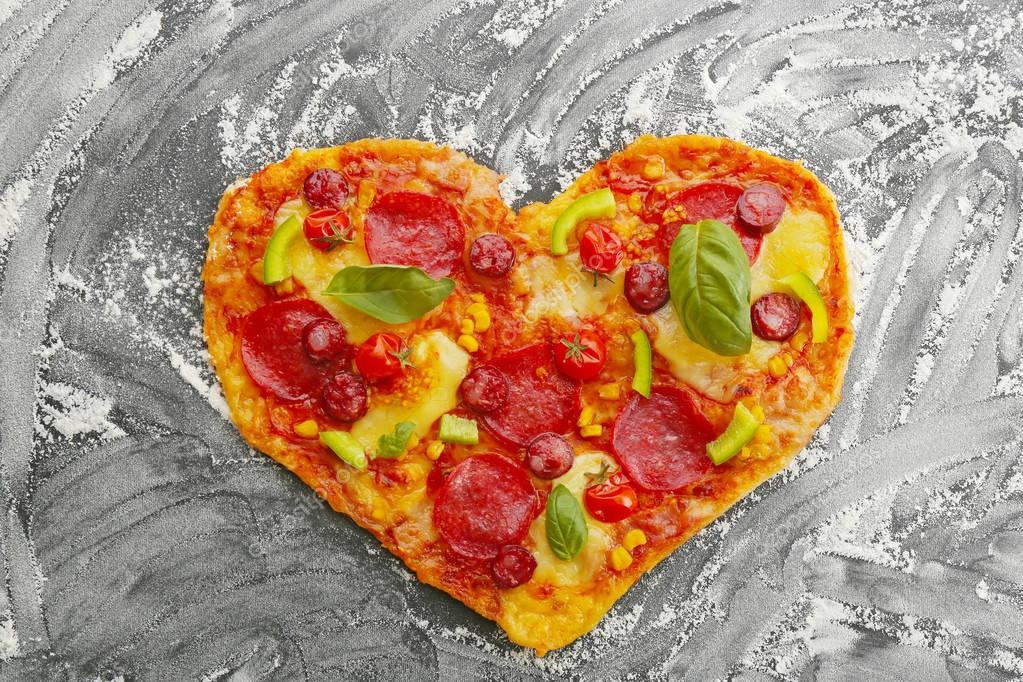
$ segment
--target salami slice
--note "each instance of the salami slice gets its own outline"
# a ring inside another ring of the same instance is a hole
[[[470,558],[493,559],[503,545],[520,543],[537,512],[537,499],[536,492],[523,468],[503,456],[495,454],[484,454],[471,457],[458,464],[452,471],[438,493],[433,514],[434,524],[442,538],[459,554]]]
[[[303,341],[304,330],[311,322],[334,319],[328,311],[317,303],[307,299],[289,299],[270,303],[249,314],[243,322],[241,344],[241,357],[247,373],[260,388],[284,401],[292,402],[304,400],[317,395],[326,377],[332,374],[331,362],[316,361],[307,353]],[[346,353],[339,361],[348,358]]]
[[[712,427],[689,394],[673,387],[659,386],[653,388],[649,400],[634,393],[615,419],[612,435],[612,448],[623,469],[632,482],[650,491],[674,491],[698,479],[712,465],[706,453],[706,445],[716,437]]]
[[[440,197],[421,193],[398,191],[380,195],[369,209],[365,218],[364,236],[367,253],[374,264],[384,263],[419,267],[431,277],[436,279],[450,274],[461,259],[464,248],[465,230],[456,208]]]
[[[685,189],[672,199],[672,203],[679,205],[685,210],[686,216],[685,220],[665,224],[661,229],[661,237],[665,249],[669,249],[682,224],[692,224],[700,220],[708,219],[720,221],[733,229],[736,233],[752,264],[759,254],[763,236],[745,227],[737,220],[736,205],[743,192],[742,188],[724,182],[706,182]]]
[[[572,430],[578,417],[580,388],[578,384],[559,373],[554,366],[552,352],[548,344],[538,344],[519,349],[490,361],[491,365],[504,372],[508,381],[507,399],[502,407],[482,416],[483,425],[496,437],[509,445],[523,447],[536,435],[546,432],[566,433]]]

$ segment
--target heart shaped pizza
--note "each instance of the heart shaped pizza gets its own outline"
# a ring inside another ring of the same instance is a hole
[[[513,212],[499,196],[499,175],[453,150],[414,140],[363,140],[337,147],[296,152],[226,190],[210,232],[205,278],[205,337],[233,419],[245,440],[298,475],[334,508],[371,532],[421,578],[498,623],[513,641],[543,654],[584,635],[641,575],[791,460],[837,404],[853,339],[851,297],[837,207],[831,193],[802,166],[728,140],[701,136],[645,137],[594,166],[552,201]]]

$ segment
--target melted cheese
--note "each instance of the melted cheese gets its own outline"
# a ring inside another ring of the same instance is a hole
[[[311,246],[306,239],[296,239],[289,253],[292,269],[292,277],[306,289],[310,298],[322,305],[344,325],[350,342],[360,343],[377,331],[395,328],[340,302],[337,298],[322,293],[339,270],[350,265],[370,265],[370,261],[359,236],[353,244],[343,244],[329,251],[322,251]],[[302,219],[311,212],[308,204],[300,197],[281,204],[275,216],[275,228],[294,214]]]
[[[458,389],[469,368],[469,355],[440,331],[432,331],[420,336],[414,336],[409,341],[416,370],[421,376],[420,389],[411,399],[401,402],[371,404],[367,414],[352,425],[351,432],[367,449],[375,449],[380,435],[391,433],[398,422],[409,421],[416,424],[415,434],[421,438],[427,435],[431,426],[440,416],[454,408],[458,402]]]
[[[515,270],[516,284],[518,288],[533,292],[526,314],[528,320],[536,320],[546,317],[557,317],[573,319],[602,315],[619,295],[624,293],[624,277],[621,267],[612,276],[613,282],[599,276],[594,286],[593,275],[584,271],[577,251],[562,257],[555,257],[545,254],[535,255]]]
[[[537,565],[533,580],[559,586],[576,586],[589,584],[594,573],[606,564],[608,551],[612,548],[613,543],[607,526],[586,514],[588,537],[586,544],[578,556],[570,561],[561,560],[552,553],[546,539],[546,514],[542,514],[532,523],[529,532]],[[589,482],[585,474],[600,471],[602,461],[607,463],[614,468],[614,461],[607,455],[600,452],[589,452],[576,457],[572,469],[561,477],[552,481],[553,486],[563,484],[575,495],[585,510],[582,500],[583,493]]]
[[[658,329],[653,345],[655,350],[667,360],[674,375],[707,396],[720,401],[730,401],[736,383],[748,373],[764,371],[770,358],[779,351],[781,344],[762,340],[754,335],[750,354],[737,357],[723,357],[698,345],[687,337],[672,307],[668,304],[652,317]],[[829,262],[829,232],[825,219],[816,212],[794,213],[790,210],[786,212],[778,227],[765,237],[760,254],[751,271],[753,301],[768,292],[783,290],[777,281],[786,276],[802,270],[816,282],[823,277]]]

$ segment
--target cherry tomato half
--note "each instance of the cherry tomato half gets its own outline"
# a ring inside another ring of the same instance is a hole
[[[354,239],[353,232],[349,225],[349,220],[346,214],[332,208],[325,208],[313,212],[306,216],[303,226],[303,230],[306,238],[313,247],[322,251],[329,251],[340,244],[352,243]]]
[[[626,483],[617,483],[613,481],[595,485],[585,489],[584,500],[587,509],[591,516],[599,521],[606,523],[613,523],[627,518],[638,509],[638,497],[632,486]]]
[[[592,223],[583,233],[580,239],[579,247],[581,260],[584,267],[593,272],[604,274],[614,271],[622,261],[624,254],[623,241],[617,233],[600,223]]]
[[[405,368],[413,366],[410,360],[410,350],[402,339],[398,335],[387,332],[381,332],[372,335],[360,345],[355,358],[355,363],[359,372],[367,381],[374,382],[397,378],[403,374]]]
[[[581,381],[585,381],[596,377],[603,369],[606,359],[606,349],[603,340],[594,332],[585,330],[570,337],[562,337],[554,346],[555,361],[558,368],[561,372],[570,378]]]

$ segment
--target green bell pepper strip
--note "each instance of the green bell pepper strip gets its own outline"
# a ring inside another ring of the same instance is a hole
[[[721,465],[739,453],[753,438],[760,424],[756,417],[741,403],[736,403],[732,419],[726,430],[706,446],[707,455],[715,465]]]
[[[630,336],[633,345],[634,357],[634,374],[631,388],[645,398],[650,398],[652,379],[652,351],[649,338],[643,329],[639,329]]]
[[[441,416],[438,432],[438,438],[443,442],[467,445],[479,444],[479,437],[476,420],[462,418],[451,414],[445,414]]]
[[[263,259],[263,283],[268,285],[278,283],[288,278],[291,273],[289,254],[290,248],[296,237],[303,233],[303,222],[296,216],[292,215],[274,230],[266,246]]]
[[[614,217],[616,213],[616,205],[614,196],[610,188],[603,188],[586,194],[579,197],[562,212],[555,221],[551,235],[551,251],[553,255],[560,256],[568,253],[568,235],[581,221]]]
[[[343,461],[359,471],[366,470],[368,463],[364,448],[350,433],[343,431],[322,431],[319,435],[319,440]]]
[[[819,290],[813,281],[804,273],[800,272],[780,279],[781,283],[786,286],[806,304],[812,314],[812,343],[821,343],[827,341],[829,326],[827,307]]]

